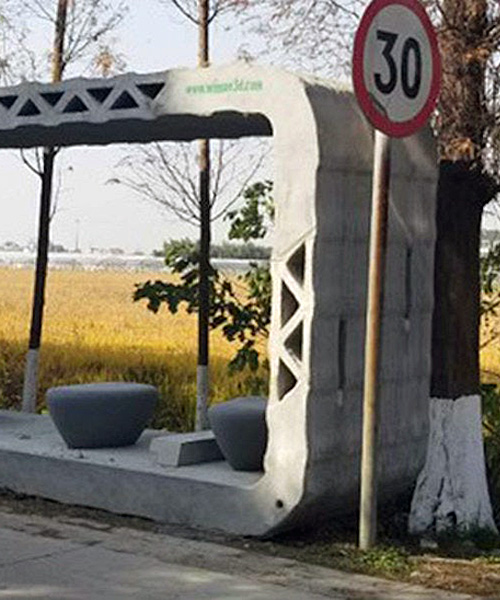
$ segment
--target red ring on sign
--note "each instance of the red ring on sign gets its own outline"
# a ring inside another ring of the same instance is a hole
[[[355,36],[353,56],[353,84],[357,99],[365,115],[374,127],[392,137],[404,137],[413,134],[425,124],[435,107],[439,96],[441,84],[441,65],[440,54],[436,36],[433,26],[425,10],[418,0],[374,0],[368,7],[364,13]],[[371,24],[380,11],[391,5],[400,5],[409,9],[418,17],[427,34],[432,54],[432,65],[433,71],[429,96],[425,104],[416,116],[407,121],[395,123],[376,109],[365,84],[363,63],[366,40]]]

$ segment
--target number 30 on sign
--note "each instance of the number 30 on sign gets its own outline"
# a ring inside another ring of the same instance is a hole
[[[362,109],[374,127],[392,137],[403,137],[412,134],[425,124],[434,108],[439,94],[441,73],[439,50],[434,29],[423,7],[418,0],[374,0],[368,7],[362,19],[355,38],[353,61],[353,76],[355,92]]]

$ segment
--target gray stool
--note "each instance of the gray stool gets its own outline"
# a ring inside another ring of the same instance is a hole
[[[141,384],[116,382],[118,383],[99,383],[63,386],[49,389],[46,396],[49,412],[60,434],[70,448],[100,448],[133,445],[137,440],[153,414],[158,398],[158,393],[155,387]]]
[[[265,420],[266,399],[259,397],[242,397],[212,406],[208,412],[209,420],[217,442],[223,455],[233,469],[244,471],[258,471],[263,469],[263,459],[267,443],[267,428]]]

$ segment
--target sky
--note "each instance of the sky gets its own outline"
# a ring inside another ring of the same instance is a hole
[[[79,248],[86,252],[93,247],[106,248],[119,247],[128,252],[149,252],[161,248],[164,240],[187,236],[193,238],[197,237],[197,230],[122,186],[106,184],[117,175],[116,165],[124,155],[123,146],[104,147],[78,147],[65,150],[58,159],[63,177],[57,210],[51,224],[51,240],[70,249]],[[196,27],[172,8],[168,10],[155,0],[136,0],[123,23],[113,35],[115,47],[126,58],[127,71],[152,72],[177,67],[194,67],[196,63],[197,37]],[[0,150],[0,169],[2,202],[0,206],[0,245],[9,240],[25,245],[36,242],[37,236],[39,179],[24,166],[17,151]],[[227,18],[219,24],[214,22],[211,37],[211,55],[213,64],[225,64],[235,60],[242,40],[251,47],[257,43]],[[213,240],[220,243],[225,237],[226,227],[222,222],[213,226]],[[46,30],[47,40],[40,34],[36,42],[42,52],[50,45],[51,30]],[[489,216],[488,211],[484,223],[487,228],[498,228],[498,216]]]
[[[68,149],[61,153],[59,162],[62,174],[58,206],[51,225],[51,241],[72,249],[79,246],[85,252],[94,247],[106,248],[119,247],[129,252],[141,251],[148,252],[161,247],[165,239],[197,235],[196,229],[181,222],[152,203],[139,197],[123,186],[106,184],[109,180],[117,175],[116,165],[125,152],[121,146],[104,147],[80,147]],[[114,35],[117,50],[123,54],[127,64],[126,70],[141,73],[159,71],[177,67],[194,67],[196,63],[197,37],[196,27],[172,9],[168,10],[158,4],[157,0],[142,0],[135,2],[124,22]],[[37,237],[39,179],[24,166],[18,151],[2,150],[0,154],[0,168],[2,201],[0,211],[0,244],[10,240],[25,244],[35,241]],[[212,63],[225,64],[235,60],[242,36],[235,26],[227,31],[228,21],[221,25],[214,24],[212,35]],[[224,238],[225,227],[217,223],[214,227],[214,241],[219,242]],[[43,49],[44,39],[37,41]]]

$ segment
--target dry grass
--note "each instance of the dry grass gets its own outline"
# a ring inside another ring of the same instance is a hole
[[[481,349],[480,356],[480,363],[482,374],[482,379],[484,383],[491,383],[500,384],[500,314],[484,314],[481,319],[480,345]],[[500,299],[496,293],[494,296],[485,296],[484,299],[492,303]]]
[[[480,361],[482,376],[483,383],[492,383],[500,385],[500,339],[493,341],[481,350],[480,357]]]
[[[180,311],[175,316],[163,309],[156,315],[147,310],[144,303],[133,303],[134,284],[149,279],[166,278],[166,273],[138,273],[107,271],[50,271],[47,286],[39,405],[43,410],[43,395],[48,387],[59,384],[106,380],[140,381],[155,384],[160,390],[163,400],[155,420],[155,425],[180,430],[190,429],[194,413],[196,382],[196,316]],[[20,402],[24,356],[27,346],[33,277],[32,270],[0,268],[0,404],[17,407]],[[212,374],[212,401],[220,401],[243,392],[248,384],[245,376],[230,376],[227,371],[227,363],[235,349],[217,332],[211,336]]]
[[[414,569],[410,576],[412,582],[432,587],[445,589],[449,591],[480,595],[489,598],[500,598],[500,565],[497,557],[488,558],[484,557],[468,560],[428,556],[424,556],[413,560]]]

